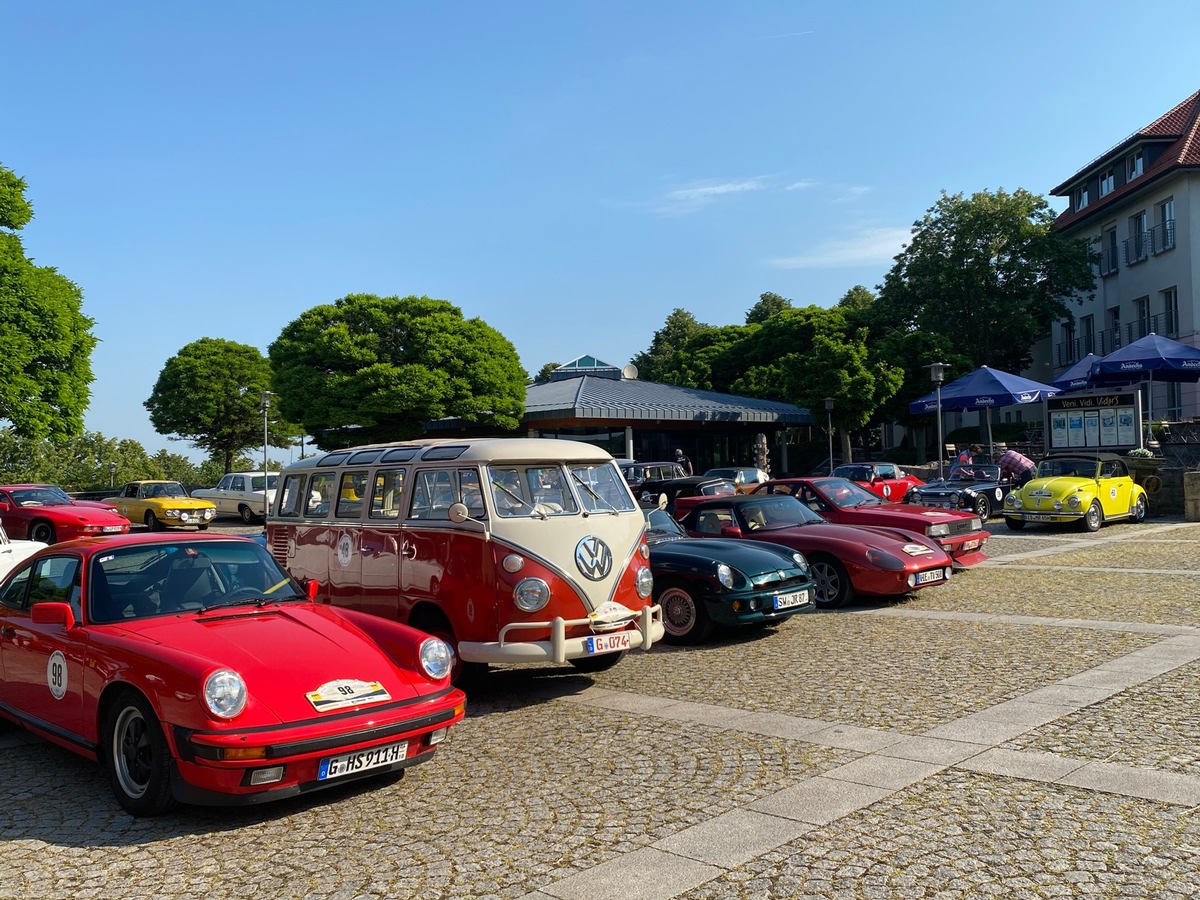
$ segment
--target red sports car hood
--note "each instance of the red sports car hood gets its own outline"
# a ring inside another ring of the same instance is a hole
[[[392,662],[377,644],[328,606],[299,602],[257,608],[241,606],[139,620],[125,624],[126,631],[239,673],[245,680],[250,697],[247,712],[253,714],[255,705],[260,715],[270,713],[285,723],[314,716],[314,703],[305,695],[331,682],[345,680],[379,683],[391,701],[407,700],[434,689],[433,685]]]
[[[916,556],[922,560],[939,560],[948,565],[950,558],[942,549],[927,538],[910,530],[900,530],[884,527],[839,525],[831,524],[812,524],[781,529],[763,529],[753,533],[765,540],[775,540],[803,551],[806,545],[821,543],[851,545],[884,551],[900,558],[907,558],[914,555],[904,551],[904,545],[917,544],[930,549],[932,553]]]
[[[968,517],[959,512],[909,504],[891,504],[876,506],[866,506],[840,510],[845,517],[858,523],[905,529],[923,534],[928,526],[942,523],[960,521]]]

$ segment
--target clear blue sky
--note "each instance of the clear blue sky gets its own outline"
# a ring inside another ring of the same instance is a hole
[[[22,233],[28,255],[77,282],[98,335],[88,430],[202,458],[155,433],[143,406],[166,360],[190,341],[209,335],[266,348],[301,312],[353,292],[437,297],[485,320],[512,341],[527,371],[589,353],[620,366],[644,348],[676,306],[712,325],[739,323],[761,293],[772,290],[799,305],[832,305],[854,284],[879,285],[915,220],[947,192],[1024,188],[1042,194],[1199,88],[1194,2],[817,3],[813,2],[555,2],[25,3],[1,3],[6,81],[0,162],[27,180],[36,218]]]

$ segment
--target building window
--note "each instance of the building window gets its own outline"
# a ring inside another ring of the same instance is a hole
[[[1126,182],[1130,181],[1143,174],[1144,159],[1142,150],[1138,150],[1128,156],[1126,160]]]
[[[1118,268],[1118,243],[1115,227],[1110,227],[1105,229],[1102,236],[1100,252],[1100,276],[1105,277],[1116,273]]]
[[[1089,196],[1087,184],[1075,188],[1074,193],[1074,209],[1077,211],[1084,209],[1089,203]]]
[[[1155,255],[1175,247],[1175,227],[1174,204],[1173,198],[1169,198],[1156,206],[1156,223],[1151,231],[1150,252]]]
[[[1101,352],[1106,354],[1122,346],[1120,327],[1120,306],[1115,306],[1107,310],[1108,322],[1108,339],[1104,346],[1101,347]]]
[[[1114,190],[1115,182],[1114,170],[1110,168],[1101,173],[1099,177],[1099,196],[1103,197],[1110,193]]]
[[[1166,417],[1169,421],[1176,422],[1182,420],[1182,396],[1181,383],[1177,382],[1167,382],[1167,402]]]
[[[1129,225],[1130,237],[1124,242],[1125,250],[1125,262],[1127,266],[1144,260],[1148,257],[1149,239],[1147,216],[1145,210],[1129,218]]]
[[[1150,305],[1149,296],[1134,299],[1133,303],[1135,320],[1130,327],[1130,341],[1143,337],[1151,331],[1150,322]]]
[[[1179,312],[1177,287],[1171,287],[1161,292],[1163,300],[1164,321],[1163,328],[1163,333],[1173,337],[1179,334]]]
[[[1062,340],[1060,345],[1059,360],[1059,365],[1072,363],[1078,358],[1076,354],[1076,328],[1074,319],[1062,322],[1061,331]]]
[[[1078,357],[1082,357],[1095,352],[1095,342],[1094,315],[1087,315],[1080,318],[1080,348],[1078,353]]]

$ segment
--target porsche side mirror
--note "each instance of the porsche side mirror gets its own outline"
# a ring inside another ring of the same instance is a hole
[[[31,619],[33,624],[48,625],[61,625],[68,630],[75,625],[74,611],[68,603],[47,601],[36,603],[31,607]]]
[[[739,527],[735,525],[723,525],[720,531],[721,536],[728,537],[738,538],[742,537],[742,533]]]

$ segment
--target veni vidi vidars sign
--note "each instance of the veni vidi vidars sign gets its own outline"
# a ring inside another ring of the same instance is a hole
[[[1046,449],[1050,451],[1076,449],[1108,450],[1118,452],[1142,445],[1140,424],[1142,414],[1141,393],[1135,390],[1085,395],[1060,395],[1046,399],[1045,420]]]

